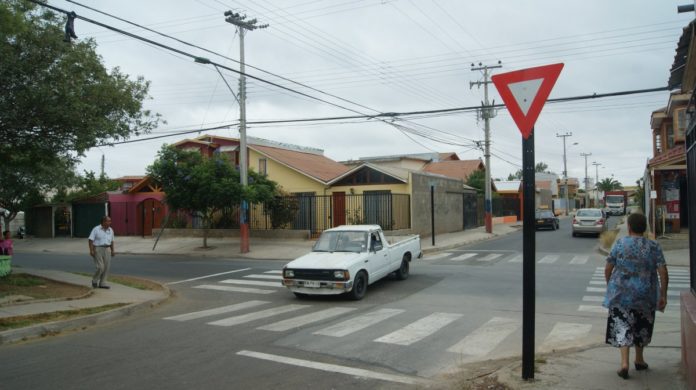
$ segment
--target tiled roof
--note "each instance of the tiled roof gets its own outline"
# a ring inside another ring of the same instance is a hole
[[[472,173],[476,170],[484,168],[482,160],[459,160],[457,161],[447,161],[433,162],[426,165],[423,169],[424,172],[434,173],[453,178],[457,178],[465,181],[471,173]]]
[[[257,145],[249,145],[249,148],[265,155],[285,165],[302,173],[325,183],[338,176],[348,171],[350,168],[326,157],[322,155],[314,153],[308,153],[267,146]]]

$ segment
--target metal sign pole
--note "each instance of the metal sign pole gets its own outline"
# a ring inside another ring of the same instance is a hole
[[[522,140],[523,154],[523,280],[522,362],[522,376],[525,380],[534,378],[534,353],[535,323],[535,172],[534,149],[534,127],[530,135]]]

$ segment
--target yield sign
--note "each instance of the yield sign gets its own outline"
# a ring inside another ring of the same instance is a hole
[[[541,111],[564,65],[563,63],[559,63],[495,75],[491,78],[503,100],[510,114],[517,125],[524,138],[528,138]]]

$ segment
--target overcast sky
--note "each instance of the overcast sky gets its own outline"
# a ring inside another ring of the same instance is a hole
[[[80,3],[162,32],[238,61],[240,40],[234,26],[224,21],[223,11],[233,10],[270,25],[245,34],[246,63],[315,89],[307,88],[248,67],[249,74],[335,104],[341,108],[257,81],[248,79],[247,121],[311,118],[387,112],[405,112],[477,106],[483,101],[484,89],[470,88],[470,82],[482,80],[481,71],[471,71],[471,64],[504,65],[493,74],[559,62],[566,64],[549,98],[554,98],[652,88],[666,86],[681,30],[695,15],[677,13],[675,9],[691,0],[479,1],[435,0],[232,0],[106,1],[84,0]],[[634,185],[652,154],[650,112],[667,104],[667,91],[619,97],[545,105],[535,127],[536,161],[548,163],[550,171],[563,173],[563,142],[556,134],[570,132],[567,151],[569,177],[585,177],[585,160],[579,154],[588,152],[589,177],[595,178],[595,161],[602,164],[597,168],[599,179],[612,176],[625,185]],[[141,138],[238,122],[239,106],[215,68],[77,19],[75,27],[79,39],[94,38],[106,66],[152,81],[147,108],[161,114],[168,124]],[[411,117],[397,121],[399,128],[373,119],[299,124],[249,125],[248,136],[323,149],[326,156],[337,161],[370,156],[431,152],[456,152],[462,160],[484,158],[474,142],[484,140],[484,125],[473,111]],[[98,172],[103,153],[107,176],[142,175],[162,145],[196,135],[187,135],[91,149],[79,169]],[[491,123],[492,177],[502,179],[521,168],[521,135],[506,110],[500,110]],[[135,27],[64,0],[48,0],[50,4],[238,69],[237,63]],[[238,137],[238,128],[204,132],[221,136]],[[239,76],[223,70],[227,82],[236,90]],[[493,84],[489,85],[490,100],[502,102]]]

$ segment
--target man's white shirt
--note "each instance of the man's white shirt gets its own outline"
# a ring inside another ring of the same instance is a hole
[[[97,225],[97,226],[93,228],[90,234],[88,239],[92,241],[94,246],[110,246],[112,242],[114,237],[114,233],[112,228],[110,227],[106,230],[103,229],[101,225]]]

